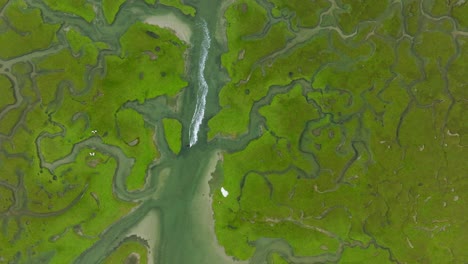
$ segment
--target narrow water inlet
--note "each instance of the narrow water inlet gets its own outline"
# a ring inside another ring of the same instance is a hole
[[[206,21],[202,20],[201,26],[203,27],[203,38],[201,46],[201,52],[199,64],[198,75],[198,82],[197,101],[195,110],[191,122],[190,126],[189,135],[190,140],[189,145],[191,148],[198,140],[198,133],[202,122],[204,117],[206,102],[206,98],[209,88],[204,75],[205,68],[208,55],[211,44],[211,40],[208,29]]]

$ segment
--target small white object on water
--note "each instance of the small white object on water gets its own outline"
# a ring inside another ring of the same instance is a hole
[[[221,192],[224,197],[226,197],[230,194],[229,193],[226,189],[223,188],[225,187],[221,187]]]

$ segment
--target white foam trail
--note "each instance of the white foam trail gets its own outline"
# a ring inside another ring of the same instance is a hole
[[[198,75],[198,84],[197,101],[195,111],[191,121],[189,135],[190,141],[189,146],[191,147],[197,142],[198,138],[198,134],[200,126],[204,117],[205,108],[206,102],[206,98],[208,91],[208,85],[205,79],[204,73],[206,61],[208,56],[209,49],[211,44],[211,40],[208,29],[206,21],[202,20],[203,32],[203,36],[200,61]]]

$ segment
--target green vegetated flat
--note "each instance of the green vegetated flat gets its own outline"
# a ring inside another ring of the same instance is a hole
[[[320,14],[330,8],[331,4],[330,2],[325,0],[311,1],[307,1],[295,0],[291,1],[275,0],[268,1],[273,4],[274,8],[271,9],[271,13],[273,17],[280,18],[290,18],[291,25],[296,28],[297,26],[304,27],[312,27],[318,24],[320,18]]]
[[[177,119],[165,118],[163,119],[164,131],[165,135],[168,142],[167,142],[170,148],[173,153],[177,154],[180,152],[182,144],[182,124]]]
[[[90,22],[94,19],[96,15],[92,5],[89,1],[85,0],[44,0],[48,7],[54,10],[64,12],[73,15],[78,16],[84,19],[88,22]]]
[[[3,4],[2,31],[0,35],[0,168],[0,218],[1,222],[0,249],[0,262],[11,263],[70,263],[100,239],[101,233],[137,206],[137,202],[119,199],[114,191],[116,170],[121,170],[118,157],[130,159],[132,165],[123,185],[129,191],[142,188],[145,183],[147,171],[160,156],[155,140],[155,129],[137,112],[125,103],[130,102],[142,103],[148,99],[160,96],[175,96],[187,83],[184,79],[184,54],[187,48],[171,31],[139,22],[127,25],[117,37],[118,47],[107,38],[92,40],[84,34],[83,30],[66,19],[62,20],[45,19],[45,13],[21,0],[11,0]],[[70,12],[89,21],[95,16],[85,12],[90,4],[84,1],[43,1],[54,13]],[[136,251],[142,261],[146,261],[146,249],[130,243],[122,245],[116,254],[124,256]],[[111,259],[119,258],[113,255]]]
[[[132,237],[126,241],[122,244],[109,256],[108,256],[104,262],[105,264],[124,263],[148,263],[147,252],[148,248],[136,238]]]
[[[1,27],[0,42],[2,43],[2,47],[0,50],[0,59],[8,59],[25,54],[31,51],[45,49],[51,44],[56,41],[55,33],[59,26],[58,24],[42,24],[41,11],[37,9],[22,11],[26,7],[26,3],[23,1],[8,1],[8,2],[1,4],[2,8],[3,18],[1,22]]]
[[[269,261],[269,263],[274,264],[287,264],[288,262],[286,260],[276,253],[272,253],[274,254],[271,254]]]
[[[183,0],[159,0],[158,2],[163,5],[173,7],[180,11],[184,14],[186,15],[195,16],[196,12],[196,9],[189,5],[185,4],[184,4]],[[157,0],[144,0],[149,3],[153,3]]]
[[[102,4],[103,8],[103,12],[107,22],[110,24],[114,21],[115,17],[118,12],[120,7],[125,1],[126,0],[103,0]]]
[[[217,238],[228,254],[244,261],[253,256],[256,249],[252,243],[262,237],[285,239],[292,246],[295,257],[320,256],[326,261],[344,263],[463,263],[468,261],[465,245],[467,214],[467,159],[468,129],[467,111],[468,33],[465,16],[461,15],[468,7],[464,1],[403,1],[399,2],[343,1],[334,2],[322,1],[306,4],[299,1],[270,0],[268,5],[264,1],[242,0],[233,3],[225,13],[228,50],[222,57],[222,63],[231,78],[219,93],[221,111],[209,121],[209,138],[221,137],[240,138],[249,132],[249,123],[253,117],[261,116],[262,133],[239,152],[225,152],[222,168],[223,187],[230,192],[225,198],[218,189],[214,193],[213,204]],[[291,256],[273,254],[268,263],[292,263]]]
[[[2,94],[2,96],[0,99],[0,105],[4,108],[10,105],[13,105],[16,101],[14,96],[13,85],[10,79],[5,75],[0,75],[0,94]]]

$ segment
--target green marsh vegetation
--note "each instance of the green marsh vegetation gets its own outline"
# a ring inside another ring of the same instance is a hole
[[[119,11],[120,6],[126,1],[124,0],[116,0],[118,1],[112,0],[103,0],[102,4],[103,8],[104,9],[102,9],[107,22],[110,24],[112,24],[118,11]]]
[[[159,0],[158,2],[163,5],[173,7],[182,12],[183,14],[193,16],[191,17],[195,16],[196,12],[196,9],[189,5],[186,4],[185,5],[183,0]],[[148,2],[152,1],[154,2],[156,0],[145,0]]]
[[[228,49],[221,60],[231,79],[219,92],[220,113],[209,121],[209,138],[243,138],[253,133],[251,119],[260,115],[261,133],[242,150],[224,153],[222,186],[230,192],[227,198],[215,191],[213,205],[216,222],[216,235],[228,254],[244,261],[257,253],[253,243],[261,237],[284,239],[292,246],[295,257],[315,256],[329,262],[352,263],[424,263],[462,263],[468,259],[464,244],[467,205],[465,191],[468,187],[465,172],[468,168],[463,161],[468,155],[466,141],[468,107],[466,103],[468,36],[465,18],[460,15],[468,6],[464,1],[411,1],[374,3],[369,1],[318,1],[312,5],[287,1],[262,1],[244,0],[233,3],[225,13]],[[270,254],[269,263],[295,263],[291,255]]]
[[[166,138],[168,142],[167,143],[169,147],[173,153],[177,154],[180,152],[182,145],[181,147],[182,139],[181,140],[182,132],[182,124],[176,119],[165,118],[164,120],[163,118],[164,131]]]
[[[148,263],[147,252],[147,246],[137,238],[135,237],[131,237],[124,242],[109,256],[108,256],[104,262],[105,264],[124,263]],[[135,260],[140,260],[138,261]]]
[[[103,1],[102,5],[91,1],[12,0],[0,2],[3,11],[0,23],[0,217],[2,223],[0,246],[0,260],[15,263],[77,263],[132,261],[139,256],[142,263],[148,260],[150,246],[142,239],[125,233],[151,210],[161,205],[162,221],[172,221],[173,225],[161,224],[161,241],[165,241],[163,260],[217,255],[203,232],[211,229],[196,225],[200,204],[192,200],[205,200],[207,193],[195,194],[208,154],[222,149],[210,184],[217,239],[227,254],[237,259],[271,263],[313,263],[317,261],[335,263],[427,263],[465,263],[468,258],[464,249],[466,198],[467,117],[466,91],[468,66],[466,4],[462,1],[412,1],[372,3],[368,1],[269,1],[240,0],[230,3],[224,15],[226,21],[215,26],[209,17],[203,17],[212,35],[212,44],[206,69],[211,71],[207,109],[210,119],[203,122],[199,142],[190,150],[183,145],[190,107],[179,106],[182,90],[191,79],[184,75],[188,46],[170,31],[140,22],[137,15],[163,8],[194,21],[209,12],[192,7],[198,4],[190,1]],[[213,29],[226,26],[227,52],[214,59],[219,53]],[[221,65],[229,77],[227,81],[215,72]],[[160,175],[167,185],[152,182]],[[218,190],[222,187],[229,191],[227,198]],[[180,254],[180,247],[188,248],[186,255]],[[195,33],[191,41],[202,43]]]
[[[95,15],[92,4],[85,1],[43,1],[49,9],[46,13],[22,0],[12,0],[1,3],[2,14],[0,40],[0,158],[0,213],[1,227],[0,244],[0,261],[11,263],[70,263],[84,251],[100,239],[101,233],[113,223],[128,213],[140,203],[119,199],[115,192],[114,175],[119,168],[115,154],[98,144],[117,146],[123,155],[132,161],[131,171],[124,184],[126,190],[133,191],[143,188],[148,168],[161,157],[155,142],[155,129],[137,112],[125,103],[130,102],[142,103],[148,99],[160,96],[175,96],[187,83],[184,79],[184,56],[187,46],[168,30],[138,22],[132,23],[123,29],[115,42],[105,38],[92,39],[85,35],[79,25],[66,21],[50,20],[47,14],[69,13],[91,22]],[[131,250],[139,253],[142,261],[147,261],[146,249],[130,243],[121,246],[116,254],[120,256]],[[102,7],[110,24],[118,10],[118,5],[108,2]],[[176,148],[179,137],[173,136],[170,141]],[[172,133],[179,127],[172,123]],[[159,83],[158,88],[154,89],[154,83]]]
[[[19,56],[34,50],[46,49],[49,45],[56,41],[55,33],[60,25],[54,24],[43,24],[42,22],[40,10],[36,9],[29,10],[23,1],[8,1],[2,4],[2,11],[4,19],[1,20],[1,27],[0,42],[2,43],[2,47],[0,50],[0,58],[4,59],[8,59]],[[21,46],[17,44],[21,42]]]
[[[152,5],[156,4],[160,4],[166,6],[175,8],[178,12],[182,12],[184,15],[195,16],[196,12],[195,8],[189,5],[185,4],[183,0],[143,0],[148,4]]]
[[[44,0],[48,7],[52,9],[57,11],[64,12],[71,15],[80,17],[84,19],[88,22],[90,22],[94,19],[96,15],[92,4],[85,0]],[[109,2],[108,0],[104,2]],[[107,5],[106,8],[107,10]]]

